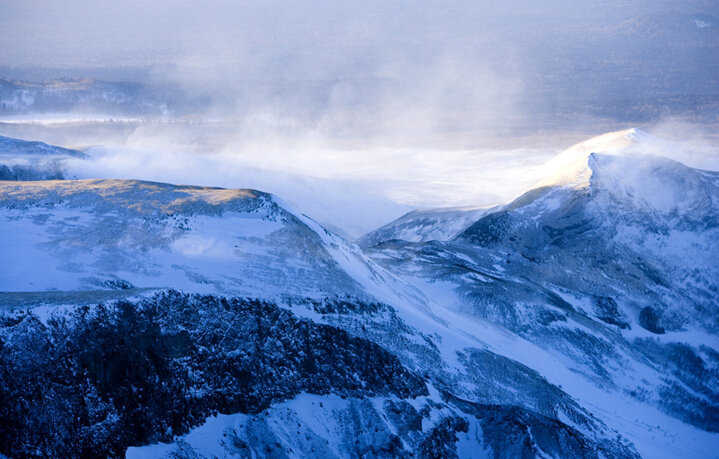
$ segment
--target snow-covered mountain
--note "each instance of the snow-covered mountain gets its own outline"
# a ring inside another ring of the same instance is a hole
[[[83,153],[78,151],[58,146],[47,144],[43,142],[22,140],[3,136],[0,136],[0,154],[4,156],[48,156],[69,157],[82,158],[86,156]]]
[[[719,173],[690,168],[663,157],[645,154],[646,147],[662,144],[640,132],[632,130],[607,135],[569,149],[549,164],[549,177],[513,202],[479,219],[451,241],[418,244],[392,240],[374,247],[370,252],[376,261],[421,289],[428,297],[462,314],[498,325],[550,352],[577,374],[616,397],[605,413],[616,417],[636,416],[637,422],[656,422],[666,440],[677,432],[667,428],[667,415],[704,431],[716,432],[718,407],[716,335],[718,315],[716,293],[719,288],[719,211]],[[562,387],[580,400],[595,404],[583,389],[576,393],[563,381]],[[660,451],[647,452],[641,438],[633,438],[642,455],[662,455]],[[668,441],[666,455],[670,451],[686,439],[680,436]],[[705,436],[703,442],[716,445],[719,438],[714,434]],[[641,403],[642,409],[622,399],[626,396]],[[649,407],[663,411],[662,422]],[[630,412],[618,407],[625,402]],[[663,441],[655,437],[655,447]]]
[[[508,205],[490,209],[417,213],[385,228],[365,250],[290,208],[275,196],[255,190],[210,188],[125,180],[0,181],[0,304],[5,310],[0,325],[0,383],[6,396],[0,404],[1,453],[13,456],[250,457],[708,457],[719,446],[717,304],[717,174],[639,152],[643,134],[628,130],[572,148],[553,163],[564,164],[536,187]]]
[[[458,236],[458,240],[489,249],[494,248],[519,254],[535,272],[531,277],[549,283],[599,292],[605,296],[625,298],[618,308],[629,324],[637,323],[644,308],[649,308],[663,318],[664,324],[656,327],[668,330],[680,330],[692,323],[711,332],[717,326],[716,305],[711,292],[717,287],[719,250],[719,173],[694,169],[667,158],[628,151],[585,154],[574,147],[560,156],[559,160],[572,159],[558,176],[522,196],[501,210],[479,220]],[[621,134],[633,141],[638,136],[636,130]],[[546,270],[547,264],[560,269]],[[599,283],[597,279],[613,280]],[[629,148],[638,148],[634,142]]]
[[[30,141],[0,136],[0,180],[30,180],[63,179],[67,174],[66,161],[71,158],[86,158],[85,154],[79,151],[35,141]]]
[[[93,290],[107,288],[181,288],[189,291],[267,297],[280,294],[312,296],[332,294],[359,294],[362,290],[333,256],[333,252],[342,252],[342,262],[352,267],[364,261],[360,253],[331,241],[322,228],[307,217],[294,215],[268,194],[253,190],[230,190],[122,180],[74,180],[70,181],[0,182],[0,211],[3,255],[16,261],[5,266],[0,274],[0,291]]]
[[[119,455],[127,446],[175,439],[175,443],[130,451],[131,455],[155,455],[160,451],[218,451],[236,455],[273,449],[293,456],[313,450],[327,457],[366,454],[393,456],[418,452],[437,457],[456,451],[499,451],[512,447],[533,454],[557,449],[564,442],[573,450],[633,457],[633,446],[533,369],[487,349],[483,341],[454,328],[416,288],[391,274],[363,255],[361,250],[302,215],[295,215],[272,196],[255,190],[232,190],[116,180],[72,180],[31,182],[0,182],[0,228],[4,261],[0,277],[3,307],[15,310],[2,328],[3,363],[15,376],[3,380],[15,400],[30,399],[39,369],[56,367],[64,382],[45,391],[52,398],[35,405],[4,404],[6,418],[38,420],[61,415],[66,420],[53,436],[37,434],[47,428],[24,421],[34,432],[14,431],[6,436],[30,435],[26,442],[45,454],[75,455],[79,449]],[[133,413],[124,408],[129,385],[173,408],[158,412],[154,405],[140,403]],[[266,375],[257,369],[251,383],[231,371],[225,376],[212,364],[254,366],[261,355]],[[93,357],[75,353],[67,374],[59,343],[74,343],[80,335]],[[119,377],[126,352],[154,362],[140,373]],[[121,342],[166,342],[169,354],[144,355],[155,347],[125,350]],[[58,407],[50,401],[67,397],[66,389],[85,394],[84,402]],[[252,334],[260,332],[256,317],[263,317],[270,335],[262,332],[261,351],[254,348]],[[53,334],[51,347],[40,352],[26,340]],[[163,386],[147,386],[143,375],[157,373]],[[231,422],[236,439],[227,444],[223,422]],[[517,444],[505,442],[505,424],[521,441]],[[296,407],[314,403],[320,407],[312,416]],[[128,304],[134,312],[132,331],[125,326]],[[216,295],[235,295],[260,299],[228,301]],[[231,416],[220,422],[204,419],[219,412]],[[187,296],[167,288],[204,293],[211,296]],[[99,395],[91,396],[78,387],[89,383]],[[109,301],[110,309],[79,307]],[[249,398],[249,384],[264,397]],[[299,424],[297,430],[285,430],[290,419]],[[82,358],[107,362],[96,368]],[[544,432],[541,440],[532,440],[536,428]],[[314,355],[311,365],[296,355]],[[155,418],[151,426],[136,419]],[[41,352],[34,361],[22,357]],[[214,349],[210,360],[202,349]],[[156,392],[163,387],[176,387],[169,392]]]
[[[396,239],[412,242],[425,242],[433,240],[445,241],[453,238],[484,215],[492,211],[493,207],[485,208],[444,208],[410,211],[397,219],[365,235],[358,242],[363,247],[371,247],[384,242]]]

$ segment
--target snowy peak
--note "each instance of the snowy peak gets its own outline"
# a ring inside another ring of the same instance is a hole
[[[411,242],[425,242],[434,240],[445,241],[454,237],[484,215],[497,209],[498,206],[482,208],[442,208],[423,210],[414,210],[367,234],[359,240],[360,246],[367,248],[392,240],[401,240]]]
[[[587,190],[594,195],[610,198],[612,206],[632,210],[666,215],[670,214],[698,216],[702,218],[708,214],[716,214],[719,208],[719,173],[692,168],[663,156],[671,152],[672,144],[637,129],[631,129],[602,135],[578,144],[566,150],[546,164],[547,175],[545,179],[538,183],[537,188],[552,188],[559,187],[564,189]],[[528,199],[520,199],[523,203]]]
[[[587,144],[592,148],[578,147],[564,153],[564,159],[572,157],[575,161],[573,180],[555,182],[532,189],[499,210],[480,219],[457,237],[461,240],[466,240],[485,247],[509,247],[540,252],[548,250],[566,250],[570,247],[591,250],[602,244],[621,244],[644,256],[651,254],[665,265],[689,270],[701,263],[713,270],[712,258],[716,256],[716,233],[719,229],[719,173],[692,168],[670,158],[648,154],[644,147],[636,143],[636,138],[647,138],[642,134],[633,130],[604,136],[604,142],[593,140]],[[585,153],[598,146],[607,151]],[[641,153],[633,151],[639,146]]]
[[[589,185],[591,174],[588,161],[590,155],[596,153],[608,155],[617,155],[637,152],[641,147],[653,142],[653,136],[635,128],[607,133],[576,144],[559,154],[545,165],[545,178],[538,183],[536,187],[553,186],[564,186],[576,188],[585,187]]]

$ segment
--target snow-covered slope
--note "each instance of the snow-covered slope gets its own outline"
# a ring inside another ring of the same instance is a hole
[[[627,284],[648,306],[667,312],[667,329],[679,329],[691,322],[713,330],[719,318],[711,293],[717,287],[719,276],[719,246],[716,242],[719,235],[719,173],[694,169],[664,157],[635,153],[637,133],[632,131],[619,138],[633,141],[623,153],[606,148],[603,153],[587,153],[575,147],[562,154],[562,160],[572,159],[573,165],[584,164],[580,167],[561,169],[567,173],[554,183],[546,181],[501,210],[478,221],[457,238],[480,245],[518,252],[528,260],[562,266],[565,271],[576,267],[577,272],[592,270],[586,274],[587,279],[621,278],[622,282],[613,284],[611,291]],[[565,284],[548,273],[542,272],[538,279]],[[630,317],[638,317],[638,305],[625,313]],[[609,146],[616,147],[616,137],[610,137]],[[589,141],[593,148],[599,141]]]
[[[253,190],[234,190],[171,185],[158,183],[116,180],[80,180],[74,181],[0,182],[1,252],[6,261],[0,275],[0,291],[84,290],[128,287],[143,288],[171,287],[206,292],[259,296],[286,294],[318,295],[340,292],[350,294],[360,293],[360,288],[331,256],[321,237],[298,217],[279,205],[271,195]]]
[[[62,179],[67,175],[65,161],[71,158],[80,159],[87,157],[84,153],[74,150],[35,141],[30,141],[0,136],[0,180],[29,180]]]
[[[16,403],[0,404],[1,414],[33,429],[19,429],[16,454],[74,455],[80,447],[96,455],[125,453],[130,457],[264,457],[455,457],[708,457],[719,447],[719,341],[716,335],[716,175],[651,155],[638,158],[622,150],[594,155],[598,144],[567,156],[578,165],[570,179],[549,181],[507,205],[481,213],[471,225],[467,213],[439,215],[426,235],[460,233],[450,240],[409,241],[389,236],[365,252],[267,193],[121,180],[0,182],[0,297],[5,307],[35,307],[29,314],[15,310],[0,321],[0,363],[10,370],[0,374],[0,382]],[[118,303],[97,296],[97,292],[117,292]],[[51,381],[41,379],[49,367],[55,370]],[[57,420],[46,435],[45,419]],[[95,301],[106,306],[77,307]],[[45,397],[35,400],[40,386]]]
[[[494,323],[540,347],[595,388],[575,387],[576,381],[561,381],[562,387],[611,425],[621,425],[620,419],[631,416],[640,424],[653,422],[665,430],[665,436],[648,441],[641,427],[628,433],[643,455],[672,455],[685,447],[701,447],[706,455],[719,441],[717,434],[698,434],[719,431],[719,375],[713,370],[719,362],[718,307],[716,299],[719,288],[719,184],[719,173],[690,168],[672,160],[646,153],[662,143],[635,130],[609,134],[571,148],[550,164],[550,176],[526,194],[476,221],[452,241],[419,244],[388,240],[369,251],[376,261],[421,289],[427,297],[467,317]],[[537,360],[530,365],[543,374],[559,374]],[[603,392],[609,395],[599,404],[596,397]],[[504,354],[522,361],[512,350]],[[612,407],[606,411],[597,409],[597,405]],[[661,444],[665,452],[651,450]]]
[[[371,247],[381,243],[395,239],[413,242],[425,242],[433,240],[445,241],[453,238],[482,216],[492,211],[495,207],[485,208],[443,208],[411,211],[395,220],[363,236],[359,241],[361,247]]]
[[[36,370],[54,368],[63,382],[46,389],[49,399],[39,404],[10,404],[9,418],[40,420],[55,416],[67,420],[51,434],[26,441],[47,454],[71,453],[78,447],[120,452],[130,444],[175,440],[163,449],[206,452],[218,449],[237,455],[274,448],[292,457],[321,446],[322,457],[363,455],[369,450],[389,456],[421,452],[430,456],[511,451],[519,446],[505,440],[505,432],[512,429],[527,455],[559,454],[559,443],[591,457],[601,451],[617,457],[633,457],[633,447],[610,427],[529,366],[503,356],[476,332],[498,337],[496,329],[456,327],[453,312],[427,300],[417,288],[369,260],[360,249],[305,216],[293,213],[272,196],[258,191],[218,189],[121,180],[80,180],[72,181],[0,182],[0,248],[4,261],[0,276],[0,290],[6,307],[33,308],[31,315],[15,311],[0,326],[4,364],[11,369],[14,401],[32,397]],[[153,352],[154,346],[124,349],[122,343],[149,341],[166,350],[162,355],[133,357],[139,362],[159,360],[177,370],[158,370],[155,362],[142,372],[156,372],[165,384],[145,386],[142,373],[114,377],[124,353]],[[213,420],[183,436],[215,412],[237,415],[232,445]],[[124,398],[130,387],[173,407],[159,410],[149,402],[129,412]],[[227,300],[216,296],[189,297],[176,293],[147,293],[170,287],[208,294],[247,296],[269,302]],[[60,370],[69,363],[60,343],[72,343],[81,335],[85,354],[70,353],[84,370]],[[76,307],[113,298],[96,294],[114,289],[125,302],[89,310]],[[31,360],[21,357],[37,351],[27,342],[50,333],[52,345]],[[311,416],[296,407],[313,399],[327,406]],[[50,400],[66,400],[68,390],[91,398],[57,407]],[[249,367],[256,378],[254,389],[237,368]],[[90,348],[104,363],[86,367]],[[138,312],[131,327],[124,326],[129,307]],[[91,441],[72,433],[79,427],[93,432]],[[152,426],[122,427],[146,418],[154,419]],[[300,424],[297,430],[280,430],[290,419]],[[156,455],[158,446],[132,453]],[[330,393],[353,399],[339,404]],[[83,427],[94,416],[103,416],[103,421]],[[91,384],[99,399],[79,386]],[[66,320],[49,320],[56,313],[65,314]],[[318,363],[306,363],[308,353],[315,355]],[[543,431],[541,440],[532,440],[535,431]],[[128,299],[128,291],[145,299]],[[360,437],[369,428],[377,435]],[[310,394],[287,403],[302,392]],[[128,333],[151,333],[132,338]]]
[[[47,156],[70,157],[82,158],[86,156],[81,152],[74,150],[52,145],[37,141],[30,141],[8,137],[0,136],[0,155],[7,156]]]

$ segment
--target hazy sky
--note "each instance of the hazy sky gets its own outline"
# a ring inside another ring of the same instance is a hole
[[[472,111],[479,120],[491,117],[509,120],[530,110],[554,110],[567,99],[620,99],[645,94],[719,93],[719,8],[713,0],[605,0],[593,1],[547,0],[542,2],[482,0],[378,1],[178,0],[1,0],[0,5],[0,67],[118,68],[143,67],[156,82],[174,82],[196,93],[208,93],[226,105],[244,105],[253,94],[263,98],[281,88],[291,88],[302,106],[309,99],[329,107],[380,106],[383,113],[392,106],[465,117]],[[312,88],[312,82],[323,82],[324,88]]]
[[[370,1],[356,2],[308,1],[236,1],[216,0],[202,1],[65,1],[2,1],[2,33],[4,54],[1,64],[80,65],[119,65],[174,63],[186,58],[188,64],[205,59],[218,63],[233,61],[292,71],[291,78],[337,76],[363,65],[372,67],[368,71],[374,72],[379,60],[389,65],[394,58],[410,60],[444,51],[458,52],[457,45],[473,45],[473,41],[483,35],[482,30],[491,21],[490,14],[510,13],[509,8],[499,9],[500,2],[390,2]],[[263,69],[251,68],[250,72]]]
[[[715,0],[633,0],[409,1],[147,0],[0,0],[0,74],[41,67],[49,77],[97,75],[110,80],[136,75],[146,84],[180,88],[186,94],[209,101],[196,116],[233,120],[216,138],[199,128],[166,135],[153,126],[139,128],[86,173],[126,175],[145,171],[145,178],[239,187],[256,186],[297,198],[325,222],[341,210],[347,228],[357,235],[413,206],[478,205],[509,199],[530,186],[539,164],[586,133],[587,137],[680,110],[714,116],[719,106],[719,6]],[[542,140],[542,146],[516,140],[523,136]],[[199,158],[182,152],[207,152],[214,156]],[[572,142],[559,135],[569,131]]]

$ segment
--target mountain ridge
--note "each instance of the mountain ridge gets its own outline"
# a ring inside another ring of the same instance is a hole
[[[18,397],[27,400],[45,368],[61,368],[62,385],[51,384],[52,394],[83,394],[69,419],[85,419],[90,424],[63,422],[63,436],[82,428],[94,434],[85,444],[102,452],[104,435],[114,435],[113,451],[127,451],[128,457],[155,457],[159,455],[306,453],[329,457],[369,454],[393,458],[419,451],[430,457],[463,456],[479,452],[487,457],[563,455],[568,449],[579,457],[672,457],[683,452],[704,456],[716,448],[719,429],[719,354],[715,332],[719,319],[715,303],[719,227],[713,219],[716,175],[655,157],[617,153],[581,152],[591,175],[586,186],[558,185],[534,188],[512,202],[482,213],[479,218],[454,210],[432,222],[431,229],[470,225],[446,240],[405,241],[393,238],[361,248],[271,195],[257,190],[189,186],[131,180],[0,181],[0,252],[8,261],[0,271],[0,291],[11,291],[0,326],[0,357],[12,371],[0,379]],[[645,200],[636,185],[675,179],[669,190],[694,191],[694,205],[676,207]],[[0,405],[11,419],[42,420],[65,413],[48,397],[36,411],[14,411],[13,404]],[[65,451],[55,436],[21,432],[49,453]],[[161,400],[169,409],[146,403],[126,408],[139,387],[146,400]],[[141,363],[141,373],[124,373],[128,351]],[[67,359],[66,346],[80,346],[84,357]],[[142,371],[155,376],[162,384],[144,385]],[[379,367],[389,361],[403,381]],[[98,291],[118,294],[89,296]]]

